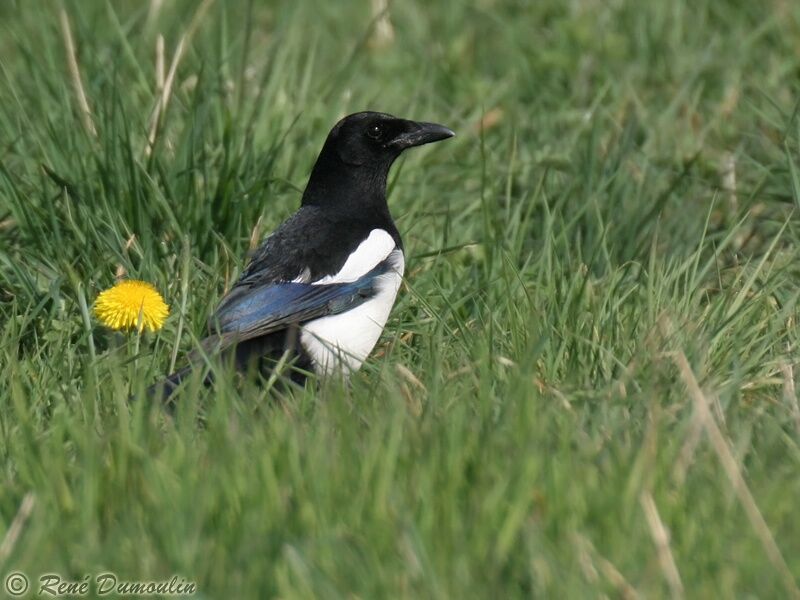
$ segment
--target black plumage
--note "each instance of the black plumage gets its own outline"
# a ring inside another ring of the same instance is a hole
[[[190,354],[187,366],[150,388],[150,394],[168,398],[204,354],[232,351],[235,367],[245,369],[254,362],[267,364],[280,358],[287,349],[297,356],[297,366],[308,370],[314,366],[298,339],[299,328],[317,319],[343,314],[376,297],[381,279],[393,267],[390,257],[377,257],[378,262],[356,278],[341,282],[334,279],[352,255],[375,229],[388,234],[402,257],[402,240],[389,212],[386,200],[386,182],[391,165],[404,149],[451,137],[453,132],[440,125],[403,120],[383,113],[363,112],[344,117],[330,132],[311,173],[299,210],[274,231],[252,255],[240,278],[222,300],[209,321],[210,335],[202,341],[201,350]]]

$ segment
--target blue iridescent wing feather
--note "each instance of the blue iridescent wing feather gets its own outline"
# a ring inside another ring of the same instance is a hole
[[[373,297],[377,291],[375,287],[377,278],[389,271],[390,265],[388,260],[384,260],[370,271],[353,282],[316,285],[308,283],[278,282],[252,287],[244,293],[237,294],[230,302],[224,302],[212,319],[212,326],[222,335],[232,334],[241,341],[283,329],[292,324],[297,324],[321,317],[339,314],[356,307]]]

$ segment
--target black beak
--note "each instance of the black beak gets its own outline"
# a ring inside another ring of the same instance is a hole
[[[397,136],[386,144],[389,147],[401,149],[422,145],[443,140],[454,136],[455,134],[451,129],[439,124],[423,122],[406,121],[407,130]]]

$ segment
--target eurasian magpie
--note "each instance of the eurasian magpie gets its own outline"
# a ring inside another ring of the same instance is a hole
[[[203,353],[231,352],[236,368],[244,371],[257,362],[260,370],[289,353],[299,368],[322,376],[340,373],[346,376],[359,368],[377,343],[394,302],[404,273],[403,243],[387,206],[386,191],[389,168],[405,149],[450,138],[455,133],[442,125],[407,120],[376,112],[359,112],[343,118],[331,130],[313,168],[298,211],[275,230],[255,251],[237,282],[222,300],[208,322],[212,333],[200,343],[202,350],[189,357],[189,365],[150,388],[150,394],[167,399],[191,370]]]

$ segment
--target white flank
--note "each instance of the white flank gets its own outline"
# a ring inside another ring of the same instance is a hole
[[[352,281],[370,270],[389,255],[392,269],[376,279],[377,295],[355,308],[341,314],[317,319],[304,325],[301,334],[301,343],[312,359],[316,373],[326,375],[338,372],[345,374],[358,369],[377,343],[395,300],[404,273],[404,259],[402,251],[392,248],[378,260],[368,259],[364,256],[350,265],[352,259],[372,240],[373,248],[385,247],[385,240],[380,234],[389,239],[394,248],[394,242],[385,231],[375,229],[348,259],[340,272],[327,282]],[[353,279],[338,279],[342,275]],[[382,256],[377,249],[374,256]],[[358,270],[358,275],[353,275]]]
[[[382,229],[374,229],[369,234],[367,238],[350,254],[342,267],[336,274],[327,276],[314,282],[315,285],[322,285],[334,283],[345,283],[355,281],[367,273],[389,256],[395,248],[395,242],[391,235]]]

